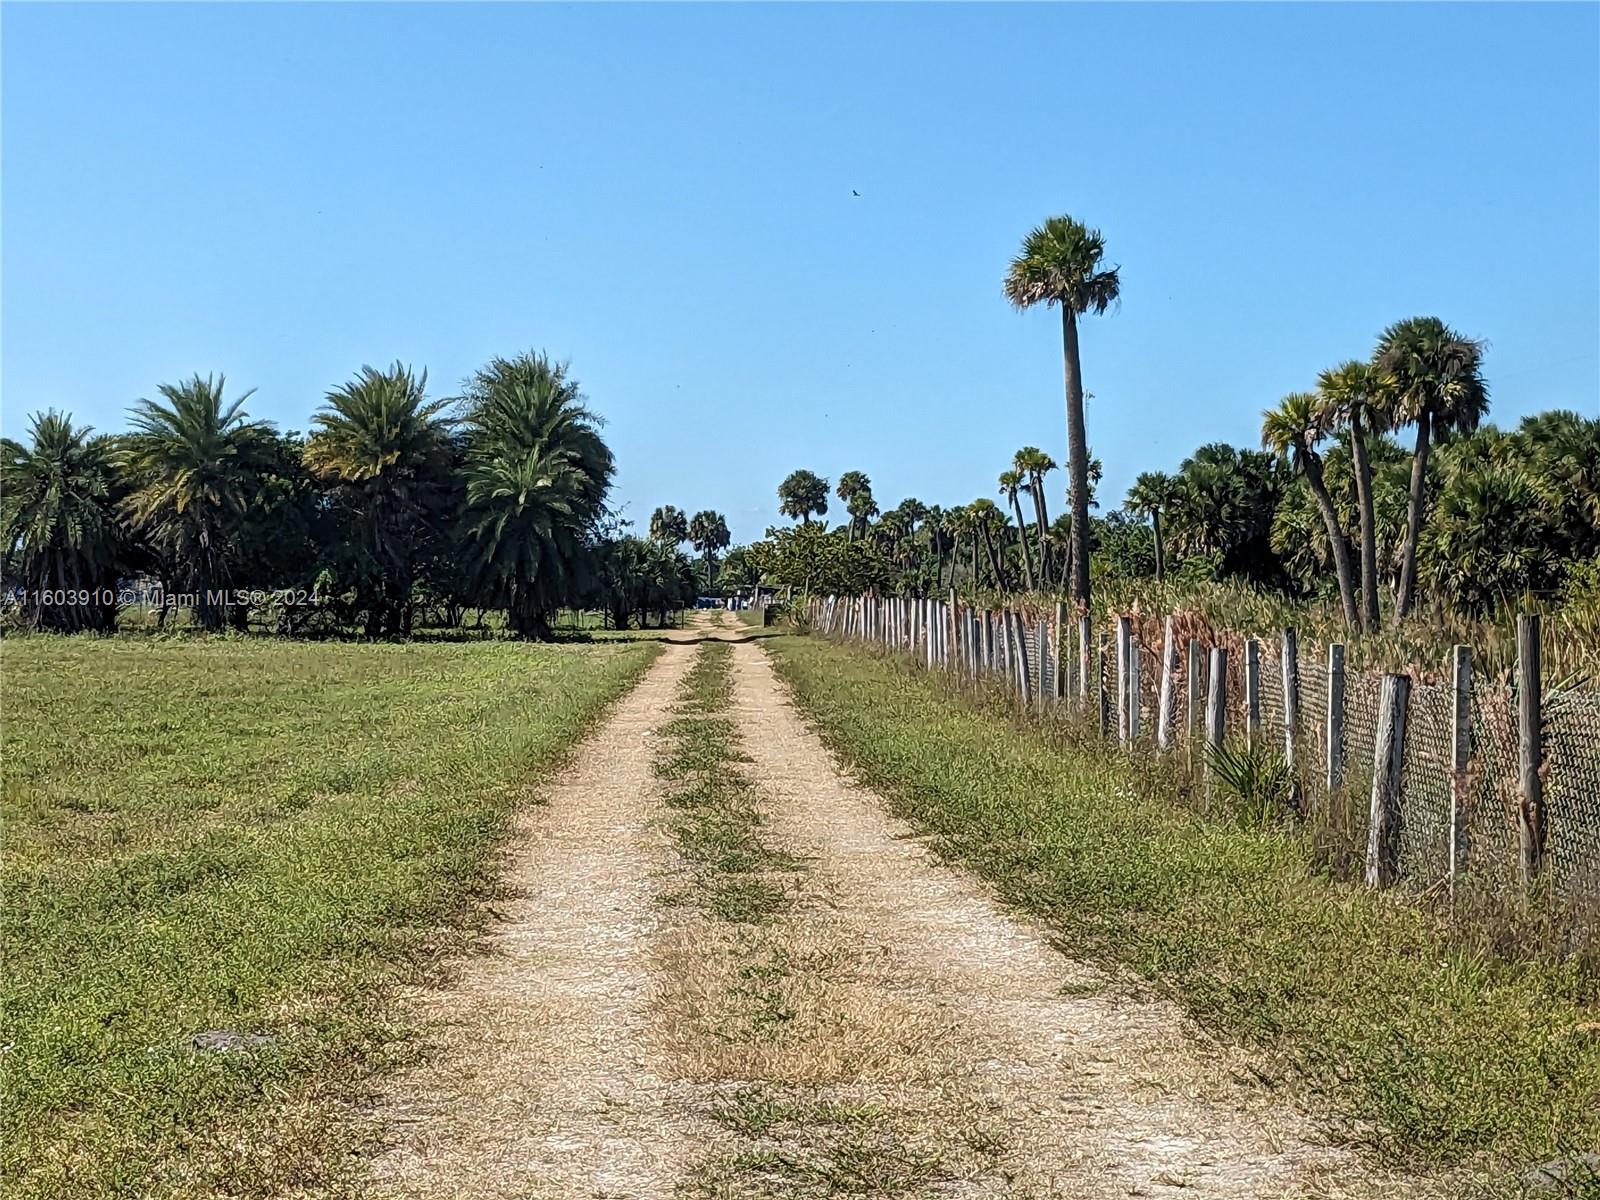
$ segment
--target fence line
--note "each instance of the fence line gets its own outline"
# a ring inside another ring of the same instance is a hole
[[[1573,689],[1546,692],[1541,674],[1538,616],[1519,619],[1517,677],[1506,685],[1484,680],[1474,672],[1468,646],[1450,648],[1448,685],[1421,684],[1404,674],[1346,674],[1344,645],[1302,646],[1293,628],[1268,642],[1212,629],[1188,636],[1184,614],[1117,613],[1103,629],[1058,603],[1053,610],[976,607],[949,599],[830,595],[809,601],[811,627],[825,635],[883,645],[933,670],[1000,682],[1027,708],[1069,707],[1120,745],[1181,754],[1193,770],[1206,769],[1209,749],[1233,741],[1283,761],[1292,781],[1289,802],[1303,811],[1366,796],[1366,879],[1370,885],[1450,886],[1468,869],[1526,886],[1544,876],[1566,895],[1600,901],[1600,693]]]

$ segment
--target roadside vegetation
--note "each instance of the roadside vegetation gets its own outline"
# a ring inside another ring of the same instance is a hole
[[[366,1079],[409,1053],[395,986],[433,977],[468,940],[496,886],[497,851],[515,808],[529,802],[567,750],[655,656],[646,643],[534,648],[509,643],[369,645],[244,640],[23,638],[0,645],[5,682],[3,1012],[0,1060],[7,1100],[0,1140],[6,1195],[21,1198],[263,1196],[338,1191],[346,1182],[354,1126],[334,1118],[362,1095]]]
[[[965,694],[901,663],[811,638],[783,638],[768,643],[802,706],[843,761],[932,838],[938,851],[989,879],[1005,899],[1050,921],[1068,954],[1120,965],[1183,1005],[1212,1031],[1265,1051],[1273,1085],[1308,1086],[1352,1138],[1395,1164],[1468,1170],[1501,1184],[1537,1163],[1600,1146],[1600,978],[1591,955],[1462,937],[1423,906],[1340,883],[1327,872],[1311,838],[1248,813],[1184,808],[1182,784],[1156,764],[1133,761],[1066,728],[1020,727],[1004,701]]]
[[[230,390],[223,376],[195,376],[133,403],[125,432],[99,433],[54,410],[34,414],[26,441],[0,438],[0,629],[110,632],[132,614],[154,613],[156,625],[297,635],[408,638],[423,625],[482,630],[486,611],[516,637],[549,639],[556,611],[577,606],[602,612],[614,628],[665,622],[711,579],[729,533],[721,515],[706,510],[689,521],[652,522],[652,537],[637,537],[607,504],[615,466],[597,417],[566,366],[532,353],[494,359],[464,382],[457,397],[429,395],[427,376],[399,363],[383,370],[367,367],[328,392],[307,433],[282,432],[248,414],[251,391]],[[703,556],[698,568],[680,547],[687,540]]]

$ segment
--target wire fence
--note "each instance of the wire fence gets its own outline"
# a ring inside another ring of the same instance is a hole
[[[877,643],[913,656],[928,668],[999,680],[1032,706],[1070,706],[1099,722],[1107,736],[1168,750],[1214,740],[1241,745],[1291,764],[1297,800],[1306,810],[1370,796],[1368,878],[1426,890],[1466,871],[1515,883],[1541,874],[1566,896],[1600,903],[1600,692],[1576,689],[1540,691],[1537,618],[1525,618],[1529,643],[1510,683],[1474,678],[1464,647],[1449,650],[1445,684],[1345,670],[1343,645],[1301,644],[1289,630],[1279,639],[1254,640],[1198,622],[1189,614],[1115,614],[1099,628],[1067,614],[1065,607],[982,609],[954,602],[896,597],[824,597],[811,601],[812,628],[830,636]],[[1395,744],[1399,750],[1380,759],[1379,747]],[[1211,665],[1224,662],[1222,677],[1211,679]],[[1384,710],[1385,689],[1400,700]]]

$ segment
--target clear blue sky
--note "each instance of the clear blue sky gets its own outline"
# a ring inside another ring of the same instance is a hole
[[[1012,313],[998,286],[1008,257],[1031,224],[1064,210],[1100,227],[1123,274],[1124,304],[1083,333],[1091,444],[1105,462],[1109,508],[1140,469],[1170,468],[1204,440],[1255,441],[1260,409],[1341,358],[1364,355],[1389,320],[1430,312],[1493,344],[1486,362],[1498,421],[1554,405],[1600,412],[1600,6],[1588,5],[974,6],[55,6],[7,3],[3,11],[3,417],[8,434],[46,405],[108,430],[160,381],[217,370],[256,392],[253,413],[302,430],[325,390],[368,362],[425,365],[441,395],[490,355],[537,347],[570,361],[619,452],[619,498],[641,526],[657,503],[723,509],[739,541],[776,520],[774,486],[791,468],[867,471],[885,508],[907,494],[951,504],[985,493],[1022,443],[1064,455],[1058,327],[1053,315]]]

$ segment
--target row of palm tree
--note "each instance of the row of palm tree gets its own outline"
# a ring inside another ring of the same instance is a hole
[[[1408,538],[1413,455],[1388,432],[1365,428],[1358,470],[1355,434],[1346,426],[1329,435],[1303,433],[1306,409],[1322,400],[1293,396],[1266,417],[1267,450],[1213,443],[1197,448],[1175,471],[1140,474],[1121,508],[1089,520],[1092,578],[1173,580],[1187,585],[1237,579],[1256,589],[1307,600],[1327,591],[1347,626],[1372,630],[1377,624],[1349,616],[1347,593],[1355,588],[1353,565],[1341,583],[1337,558],[1371,561],[1362,588],[1396,611],[1405,562],[1412,557],[1416,580],[1437,607],[1477,617],[1517,603],[1526,594],[1551,595],[1568,583],[1600,574],[1600,420],[1557,409],[1527,418],[1509,432],[1484,423],[1471,432],[1453,431],[1433,446],[1424,478],[1425,513],[1415,543]],[[1028,588],[1030,563],[1046,590],[1060,594],[1061,580],[1038,564],[1066,561],[1072,540],[1068,515],[1042,527],[1008,496],[1016,482],[1014,464],[999,476],[1005,508],[986,497],[949,509],[907,498],[855,532],[843,524],[826,533],[840,542],[832,580],[859,579],[887,593],[941,594],[949,588],[1013,590]],[[762,542],[730,552],[729,562],[775,562]],[[1092,511],[1101,464],[1091,455],[1088,492]],[[1369,550],[1359,546],[1362,510],[1368,511]],[[801,584],[801,579],[772,575],[763,582]]]
[[[33,417],[29,445],[7,438],[0,449],[4,532],[0,571],[32,627],[103,630],[115,624],[118,581],[141,576],[160,581],[166,594],[188,596],[197,622],[209,630],[248,621],[250,605],[237,598],[245,589],[315,594],[317,616],[380,636],[407,636],[419,603],[437,599],[446,611],[500,609],[517,635],[547,636],[555,609],[580,601],[596,581],[597,556],[610,541],[603,519],[615,464],[568,369],[542,355],[526,354],[489,362],[451,399],[428,397],[426,376],[398,363],[384,370],[368,367],[327,393],[307,435],[281,434],[246,411],[252,392],[229,396],[223,376],[196,376],[133,404],[128,431],[103,437],[53,411]],[[309,613],[282,613],[288,625]]]
[[[1380,578],[1385,551],[1374,459],[1392,462],[1400,453],[1392,437],[1409,428],[1412,437],[1401,537],[1389,540],[1391,615],[1397,625],[1414,612],[1425,551],[1435,586],[1460,605],[1482,607],[1487,591],[1472,580],[1492,577],[1496,596],[1518,581],[1529,588],[1559,577],[1556,565],[1600,553],[1593,530],[1600,525],[1595,473],[1600,470],[1600,423],[1569,413],[1546,413],[1509,438],[1492,431],[1494,449],[1476,455],[1509,471],[1505,487],[1567,517],[1555,527],[1540,523],[1500,547],[1498,568],[1470,526],[1469,512],[1503,533],[1533,509],[1501,503],[1484,468],[1432,470],[1435,447],[1465,445],[1485,416],[1489,393],[1482,374],[1483,343],[1430,316],[1400,320],[1383,331],[1371,356],[1322,371],[1314,390],[1292,393],[1263,415],[1261,452],[1216,443],[1199,448],[1174,475],[1153,471],[1138,475],[1123,511],[1150,522],[1155,578],[1164,581],[1172,549],[1216,576],[1241,575],[1258,583],[1307,590],[1308,575],[1331,568],[1345,623],[1371,631],[1380,625]],[[1042,451],[1025,447],[998,479],[1012,522],[987,498],[945,514],[940,529],[922,540],[942,574],[944,539],[971,544],[970,580],[980,581],[979,545],[993,586],[1010,586],[1006,547],[1018,552],[1021,587],[1064,590],[1079,605],[1088,606],[1095,544],[1116,550],[1101,567],[1136,565],[1128,550],[1139,535],[1119,513],[1097,522],[1090,513],[1096,468],[1086,441],[1079,318],[1104,313],[1120,301],[1120,268],[1106,265],[1103,235],[1071,216],[1053,216],[1027,234],[1003,276],[1003,296],[1020,311],[1040,305],[1061,309],[1068,463],[1068,513],[1059,569],[1046,506],[1045,476],[1056,466]],[[806,522],[827,512],[827,482],[809,471],[796,471],[779,486],[780,512]],[[864,540],[876,509],[865,474],[854,470],[841,478],[838,494],[848,510],[847,541]],[[905,560],[908,522],[880,522],[893,565]],[[1347,474],[1354,491],[1353,517],[1339,501],[1330,474]],[[1304,497],[1314,511],[1321,533],[1308,539]],[[1034,530],[1031,542],[1021,500],[1024,492],[1032,498]],[[1430,504],[1437,497],[1443,512],[1430,522]]]
[[[687,518],[681,509],[671,505],[656,507],[649,521],[648,532],[651,540],[675,548],[686,542],[690,543],[701,557],[704,583],[707,589],[716,587],[717,556],[731,544],[731,534],[723,514],[710,510],[703,510]]]

